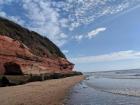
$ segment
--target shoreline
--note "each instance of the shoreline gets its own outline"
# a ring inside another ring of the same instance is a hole
[[[140,101],[140,97],[133,96],[127,95],[134,92],[137,94],[139,94],[139,78],[136,82],[136,80],[128,81],[121,80],[117,80],[117,81],[113,79],[112,78],[112,82],[110,82],[111,80],[107,80],[103,81],[103,79],[97,78],[96,79],[91,77],[91,78],[86,79],[80,83],[79,83],[73,87],[73,88],[70,95],[68,97],[66,103],[66,105],[105,105],[103,104],[110,105],[139,105]],[[126,95],[125,93],[125,95],[121,93],[121,94],[116,93],[119,89],[123,91],[120,92],[129,93]],[[113,87],[110,86],[114,86],[114,91],[113,91]],[[113,92],[109,92],[112,90]],[[133,91],[133,92],[131,91],[132,89]],[[108,90],[107,88],[108,86]]]
[[[0,90],[0,103],[3,103],[3,105],[37,105],[62,105],[65,98],[65,97],[68,93],[71,88],[72,87],[76,84],[80,82],[80,81],[84,79],[84,76],[82,75],[78,76],[74,76],[60,79],[49,80],[38,82],[33,82],[22,85],[7,87],[1,87]]]

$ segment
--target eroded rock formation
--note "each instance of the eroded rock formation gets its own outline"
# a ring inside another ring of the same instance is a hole
[[[9,70],[16,70],[13,72],[11,71],[13,73],[19,73],[19,71],[15,71],[18,70],[18,64],[23,74],[37,74],[49,72],[68,72],[72,71],[74,65],[71,63],[65,58],[57,56],[52,57],[46,56],[40,56],[33,54],[31,49],[29,48],[24,44],[18,40],[13,39],[7,36],[1,35],[0,36],[0,74],[6,74],[8,69]],[[15,69],[10,69],[13,68]],[[10,65],[7,65],[8,64]]]

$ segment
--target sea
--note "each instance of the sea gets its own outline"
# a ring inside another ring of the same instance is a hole
[[[140,69],[134,69],[132,70],[121,70],[109,71],[95,72],[89,73],[85,73],[86,79],[82,81],[78,84],[73,87],[70,92],[65,103],[65,105],[140,105]]]

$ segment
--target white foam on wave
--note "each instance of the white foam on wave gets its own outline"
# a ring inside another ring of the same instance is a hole
[[[128,75],[121,76],[121,79],[120,77],[119,79],[120,75],[119,76],[115,75],[116,78],[112,78],[112,75],[111,75],[106,78],[106,77],[102,75],[103,76],[98,77],[98,78],[94,76],[93,78],[93,76],[89,78],[90,79],[86,81],[86,84],[91,87],[95,89],[96,89],[106,92],[117,94],[132,96],[136,96],[140,97],[140,79],[136,77],[134,78],[136,79],[128,78],[126,79],[125,77]]]

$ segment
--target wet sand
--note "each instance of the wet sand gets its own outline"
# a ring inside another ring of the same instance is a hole
[[[39,82],[34,82],[23,85],[7,87],[1,87],[0,90],[0,104],[3,105],[62,105],[63,103],[63,101],[70,88],[76,84],[77,83],[84,79],[84,76],[76,76],[72,77],[69,77],[61,79],[50,80]]]

